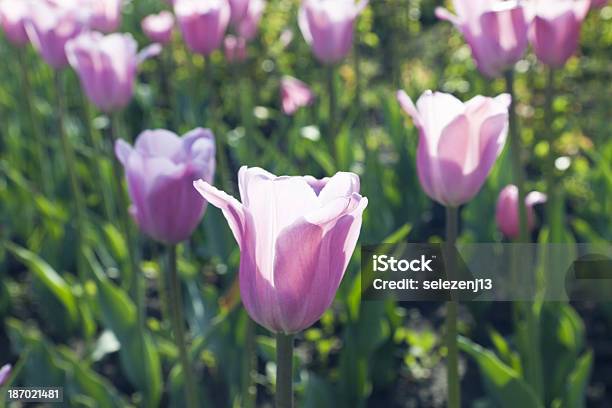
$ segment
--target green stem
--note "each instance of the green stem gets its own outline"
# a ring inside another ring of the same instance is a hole
[[[34,143],[32,142],[36,164],[40,173],[39,178],[39,182],[42,188],[41,189],[47,197],[52,197],[54,187],[51,169],[49,159],[45,154],[45,147],[47,144],[40,128],[40,123],[34,110],[34,94],[32,91],[29,68],[25,58],[25,48],[17,48],[17,54],[22,80],[23,89],[25,97],[24,100],[30,124],[30,131],[32,132]]]
[[[276,336],[276,351],[277,355],[276,370],[276,383],[275,408],[293,408],[293,384],[292,380],[293,376],[293,369],[292,365],[293,359],[293,335],[287,335],[279,332]]]
[[[184,388],[186,404],[188,408],[197,408],[195,388],[191,368],[189,361],[184,329],[183,304],[180,279],[178,274],[176,245],[170,245],[168,248],[169,266],[169,290],[170,306],[172,318],[171,320],[173,327],[174,339],[179,352],[180,364],[181,364],[185,388]]]
[[[61,145],[70,183],[70,187],[75,209],[76,235],[76,244],[77,270],[81,279],[85,280],[84,271],[83,247],[84,231],[84,208],[82,194],[79,183],[76,168],[76,159],[73,147],[68,137],[65,120],[66,110],[66,105],[61,71],[57,70],[54,73],[55,88],[57,96],[58,118],[58,123],[61,141]]]
[[[545,94],[544,118],[546,129],[545,133],[548,144],[548,155],[545,163],[546,167],[544,171],[546,186],[547,198],[545,219],[549,228],[549,242],[556,242],[559,238],[555,224],[553,215],[556,203],[555,168],[555,161],[554,144],[556,137],[553,126],[554,116],[553,108],[554,94],[554,88],[555,72],[553,68],[548,68],[547,80]]]
[[[115,220],[115,216],[112,205],[113,201],[112,188],[112,184],[107,183],[107,181],[104,177],[104,160],[94,160],[98,163],[94,163],[93,169],[95,178],[100,181],[100,185],[102,196],[102,200],[105,216],[108,221],[112,222]],[[96,152],[103,157],[106,151],[103,140],[98,130],[94,129],[92,124],[93,120],[93,116],[91,106],[85,94],[82,91],[83,120],[86,131],[89,137],[88,141]]]
[[[524,184],[525,177],[522,162],[522,152],[520,134],[516,112],[516,107],[514,87],[514,73],[511,69],[505,72],[506,88],[507,93],[511,95],[511,103],[509,109],[509,130],[511,146],[511,155],[514,177],[514,182],[518,190],[519,200],[519,242],[529,242],[529,236],[526,204],[525,199],[526,194]]]
[[[461,405],[460,382],[457,339],[458,331],[457,327],[458,313],[458,302],[454,300],[447,301],[446,327],[447,365],[448,403],[448,408],[459,408]],[[448,248],[449,259],[448,260],[448,275],[454,278],[456,261],[455,256],[455,249],[458,233],[458,209],[455,207],[446,207],[446,241]]]
[[[329,99],[328,132],[327,137],[329,141],[330,145],[330,152],[334,157],[335,153],[335,147],[337,128],[337,99],[335,85],[335,66],[330,64],[327,68],[327,84]]]

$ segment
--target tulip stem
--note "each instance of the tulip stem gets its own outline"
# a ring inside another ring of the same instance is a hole
[[[174,339],[179,352],[179,356],[185,385],[184,389],[186,401],[187,408],[197,408],[196,396],[191,367],[189,363],[187,346],[184,329],[183,304],[181,284],[177,268],[177,256],[176,245],[168,245],[169,292],[171,315],[171,322],[173,327]]]
[[[511,97],[511,103],[509,109],[509,130],[511,146],[511,155],[514,177],[514,182],[518,189],[519,231],[519,241],[524,243],[529,242],[529,236],[527,215],[527,211],[525,203],[525,199],[526,193],[524,183],[525,177],[522,162],[522,153],[520,132],[516,112],[516,107],[514,87],[514,71],[511,69],[505,72],[506,90]]]
[[[555,172],[555,159],[554,148],[555,136],[553,124],[554,120],[553,104],[554,100],[554,88],[555,72],[553,68],[548,68],[547,79],[545,94],[544,117],[546,129],[545,133],[548,144],[548,153],[546,163],[546,168],[544,171],[546,186],[547,198],[545,219],[549,229],[549,237],[548,242],[557,242],[560,238],[560,226],[555,225],[553,213],[556,205]]]
[[[460,382],[457,339],[458,331],[457,327],[458,313],[458,302],[454,300],[448,300],[446,307],[446,330],[447,360],[447,371],[448,405],[449,408],[459,408],[461,405]],[[446,242],[448,250],[447,270],[447,275],[454,276],[456,263],[455,252],[455,246],[458,234],[458,207],[449,207],[446,207]]]
[[[34,142],[33,147],[36,164],[39,168],[41,189],[47,197],[51,197],[53,192],[53,183],[51,170],[49,166],[49,158],[45,156],[44,148],[47,144],[43,138],[38,119],[35,114],[34,109],[34,95],[32,91],[28,65],[25,60],[25,50],[21,47],[17,49],[17,54],[19,65],[19,69],[22,76],[22,83],[25,96],[24,100],[30,124],[30,129],[32,133]]]
[[[76,159],[74,150],[68,137],[65,120],[66,110],[66,104],[64,91],[63,87],[61,71],[55,69],[54,76],[55,88],[57,96],[58,120],[62,151],[66,165],[72,197],[74,201],[76,229],[76,237],[75,242],[77,271],[83,283],[85,278],[84,271],[83,247],[84,231],[84,212],[82,193],[80,187],[76,170]]]
[[[335,85],[335,66],[330,64],[327,68],[327,83],[329,98],[328,132],[327,138],[328,138],[330,145],[330,154],[335,157],[336,137],[337,129],[336,125],[337,119],[337,99]]]
[[[276,338],[276,352],[277,356],[276,373],[276,394],[275,396],[276,408],[293,408],[293,364],[293,335],[289,335],[281,333],[277,333]]]

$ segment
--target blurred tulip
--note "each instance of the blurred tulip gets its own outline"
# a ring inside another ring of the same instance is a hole
[[[28,43],[28,38],[25,27],[25,23],[30,13],[30,2],[26,0],[2,0],[0,3],[0,25],[5,33],[8,40],[17,46],[22,46]]]
[[[5,384],[8,379],[10,375],[12,370],[12,366],[10,364],[6,364],[0,368],[0,387]]]
[[[192,51],[206,56],[211,54],[216,49],[220,48],[230,19],[230,8],[227,0],[209,0],[205,1],[191,0],[176,0],[174,8],[178,23],[185,41],[188,46]]]
[[[404,111],[410,115],[419,132],[419,141],[417,155],[417,170],[421,185],[428,196],[445,206],[455,207],[470,201],[480,190],[497,158],[504,147],[508,128],[508,108],[512,99],[506,93],[493,98],[477,96],[465,103],[449,94],[427,91],[418,99],[416,107],[404,91],[399,91],[397,97]]]
[[[602,8],[607,5],[607,4],[609,0],[591,0],[591,8]]]
[[[141,53],[137,54],[137,44],[130,34],[121,34],[117,33],[106,35],[96,32],[85,32],[67,43],[66,50],[70,64],[78,74],[81,84],[90,100],[100,109],[105,112],[120,110],[128,104],[133,96],[134,82],[138,66],[143,60],[162,51],[157,43],[142,50]]]
[[[251,0],[229,0],[229,3],[231,12],[231,16],[230,21],[232,24],[236,24],[242,20],[246,16]]]
[[[228,35],[224,41],[224,47],[226,60],[231,63],[240,62],[244,61],[247,57],[246,42],[245,38]]]
[[[514,1],[488,0],[454,0],[454,5],[457,15],[451,14],[448,10],[439,7],[435,10],[438,18],[449,21],[454,24],[463,35],[471,49],[473,57],[479,70],[488,77],[496,77],[521,59],[528,45],[528,25],[524,9],[520,2]]]
[[[88,25],[90,29],[108,33],[116,31],[119,27],[121,22],[121,14],[122,0],[79,0],[83,6],[87,9],[88,17]]]
[[[300,107],[309,106],[314,100],[314,94],[307,84],[297,79],[290,76],[284,76],[281,80],[280,89],[280,93],[283,112],[288,115],[294,114]]]
[[[342,60],[349,52],[352,45],[355,20],[367,4],[368,0],[361,0],[358,4],[353,0],[303,0],[299,12],[299,25],[305,40],[312,48],[314,54],[322,63],[333,64]]]
[[[496,208],[496,221],[499,229],[507,238],[515,239],[519,237],[519,193],[518,188],[514,185],[508,185],[500,192]],[[527,212],[527,216],[528,230],[530,231],[534,228],[535,218],[534,205],[546,202],[546,195],[537,191],[533,191],[525,196],[525,205]]]
[[[529,39],[539,60],[550,67],[557,68],[563,67],[569,58],[577,51],[582,23],[590,8],[590,0],[533,0],[525,3],[529,13],[530,20]]]
[[[256,36],[259,24],[265,8],[266,4],[265,0],[250,0],[244,17],[236,23],[236,30],[239,35],[247,40],[252,40]]]
[[[64,45],[71,39],[75,37],[84,29],[87,22],[87,15],[79,8],[73,5],[56,5],[40,0],[32,3],[30,18],[26,23],[26,31],[31,42],[47,63],[56,69],[64,68],[68,63]]]
[[[351,173],[338,173],[332,177],[319,180],[309,176],[301,177],[277,177],[263,169],[242,167],[238,173],[239,186],[242,203],[201,179],[193,184],[206,200],[222,210],[240,248],[241,254],[239,274],[241,297],[246,310],[255,321],[273,332],[295,333],[305,329],[317,321],[331,304],[355,247],[360,231],[362,214],[367,205],[368,199],[359,195],[359,177]]]
[[[172,33],[174,26],[174,15],[168,11],[163,11],[158,14],[152,14],[144,18],[141,23],[143,31],[149,40],[162,44],[168,43],[171,39]]]
[[[213,133],[207,129],[197,128],[185,134],[182,138],[167,130],[147,130],[139,135],[133,148],[124,140],[117,140],[115,147],[116,156],[125,168],[128,189],[132,204],[130,212],[141,230],[152,238],[162,243],[176,244],[189,238],[199,223],[205,210],[206,202],[193,188],[193,180],[203,179],[210,183],[213,179],[215,168],[215,145]]]

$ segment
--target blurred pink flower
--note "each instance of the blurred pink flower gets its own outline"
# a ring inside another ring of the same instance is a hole
[[[0,387],[5,384],[8,379],[10,376],[12,369],[12,368],[11,364],[4,364],[0,369]]]
[[[416,167],[421,185],[428,196],[445,206],[458,206],[471,200],[480,190],[505,144],[508,126],[508,110],[511,100],[510,94],[502,94],[494,98],[477,96],[464,103],[450,94],[427,91],[418,99],[416,106],[404,91],[399,91],[397,95],[398,100],[404,111],[410,115],[419,132]]]
[[[237,23],[237,29],[238,34],[247,40],[252,40],[256,36],[260,21],[264,11],[266,4],[265,0],[250,0],[248,9],[246,14],[244,18]]]
[[[81,84],[90,100],[101,110],[107,112],[119,110],[125,107],[130,101],[133,94],[135,78],[138,66],[144,59],[157,54],[161,51],[159,44],[154,44],[144,49],[137,55],[137,43],[130,34],[113,33],[105,36],[98,32],[85,32],[66,43],[66,50],[70,64],[78,74]]]
[[[528,45],[528,40],[527,36],[528,26],[524,10],[520,2],[514,1],[488,0],[454,0],[453,4],[457,15],[453,15],[446,9],[439,7],[435,10],[438,18],[449,21],[454,24],[463,35],[471,49],[473,57],[479,70],[488,77],[496,77],[521,59]]]
[[[353,41],[355,21],[358,16],[367,5],[368,0],[361,0],[358,4],[353,0],[303,0],[299,12],[299,25],[305,40],[311,47],[315,56],[323,63],[330,64],[339,63],[350,51]]]
[[[591,8],[602,8],[607,5],[607,4],[609,0],[591,0]]]
[[[519,237],[519,193],[518,188],[514,185],[508,185],[500,192],[496,208],[496,221],[499,229],[507,238],[515,239]],[[534,228],[535,218],[534,205],[546,202],[546,195],[536,191],[532,191],[525,196],[525,205],[527,212],[528,228],[530,232]]]
[[[207,203],[193,188],[194,180],[202,179],[208,182],[212,182],[215,170],[215,147],[214,136],[209,129],[197,128],[180,137],[167,130],[148,130],[140,133],[133,148],[124,140],[117,140],[115,147],[116,156],[125,168],[128,190],[132,203],[130,212],[141,230],[155,240],[163,243],[176,244],[189,238],[199,223],[204,213]]]
[[[244,38],[231,35],[227,35],[224,41],[224,47],[226,60],[231,63],[244,61],[247,57],[246,41]]]
[[[241,255],[239,277],[242,302],[250,316],[261,325],[274,332],[295,333],[305,329],[317,321],[332,302],[356,245],[360,231],[363,212],[369,200],[359,194],[360,184],[358,176],[352,173],[338,173],[332,177],[319,180],[309,176],[301,177],[276,176],[262,169],[242,167],[238,175],[241,202],[201,180],[193,183],[201,195],[213,205],[221,209],[240,248]]]
[[[532,0],[525,3],[528,11],[530,22],[529,39],[539,60],[550,67],[558,68],[563,67],[569,58],[577,51],[582,23],[590,8],[590,0]]]
[[[68,62],[65,50],[65,44],[71,39],[75,37],[84,29],[87,22],[87,14],[83,10],[71,3],[64,5],[53,4],[42,0],[32,2],[30,17],[26,23],[26,29],[29,38],[33,45],[41,55],[45,61],[55,69],[60,69],[66,66]]]
[[[158,14],[152,14],[147,16],[142,20],[141,25],[143,31],[149,40],[162,44],[168,43],[171,39],[172,33],[174,26],[174,15],[168,11],[163,11]]]
[[[231,24],[236,24],[242,20],[246,15],[251,0],[229,0],[229,3],[231,11],[231,16],[230,20]]]
[[[114,32],[118,29],[121,22],[121,16],[122,0],[79,0],[82,6],[86,8],[89,16],[88,25],[90,29],[100,31],[106,33]]]
[[[176,0],[174,8],[178,23],[185,41],[188,46],[192,51],[206,56],[211,54],[216,49],[220,48],[230,19],[230,8],[227,0],[209,0],[205,1],[191,0]]]
[[[283,112],[288,115],[292,115],[301,107],[310,105],[314,100],[314,94],[307,84],[297,79],[290,76],[285,76],[281,79],[280,88],[280,94]]]
[[[28,43],[28,37],[26,32],[25,23],[30,13],[30,2],[26,0],[2,0],[0,3],[0,25],[5,33],[7,38],[15,45],[22,46]]]

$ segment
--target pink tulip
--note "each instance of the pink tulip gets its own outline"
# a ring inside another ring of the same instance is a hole
[[[290,76],[284,76],[281,80],[280,89],[280,93],[283,112],[288,115],[292,115],[301,107],[307,106],[311,105],[314,100],[314,94],[307,84],[297,79]]]
[[[507,238],[515,239],[519,237],[520,226],[519,225],[519,193],[518,188],[514,185],[508,185],[500,192],[496,208],[496,221],[499,229]],[[525,205],[527,213],[528,229],[530,231],[534,229],[535,218],[534,205],[546,202],[546,195],[536,191],[532,191],[525,196]]]
[[[609,0],[591,0],[591,8],[602,8],[607,5],[608,1]]]
[[[7,381],[11,374],[12,368],[11,364],[4,364],[0,369],[0,387],[2,387]]]
[[[88,26],[91,29],[107,33],[113,32],[117,30],[121,22],[121,12],[122,0],[79,0],[82,6],[86,8],[89,18]]]
[[[139,135],[133,148],[124,140],[118,140],[115,145],[116,156],[125,168],[129,194],[133,204],[130,211],[140,229],[152,238],[163,243],[176,244],[189,238],[199,223],[205,210],[206,202],[193,188],[194,180],[202,179],[210,182],[214,179],[215,163],[215,144],[213,134],[208,129],[196,128],[181,138],[168,130],[148,130]]]
[[[4,31],[8,40],[17,46],[22,46],[28,43],[28,38],[25,27],[25,23],[30,13],[30,3],[26,0],[2,0],[0,3],[0,25]]]
[[[66,50],[70,64],[78,74],[81,84],[90,100],[102,111],[109,112],[122,109],[129,103],[133,95],[134,82],[138,66],[143,60],[160,52],[160,46],[155,44],[144,49],[141,53],[137,55],[137,44],[130,34],[121,34],[117,33],[106,35],[96,32],[85,32],[67,43]]]
[[[86,16],[80,8],[70,5],[56,5],[40,0],[32,3],[30,18],[26,23],[26,29],[29,39],[47,63],[56,69],[64,68],[68,63],[64,45],[71,39],[77,36],[84,28],[87,21]]]
[[[191,0],[176,0],[175,5],[175,12],[182,34],[187,45],[192,51],[206,56],[210,54],[221,46],[230,18],[230,8],[227,0],[209,0],[205,1]]]
[[[508,108],[512,98],[506,93],[493,98],[477,96],[465,103],[449,94],[427,91],[418,99],[416,107],[404,91],[399,91],[397,95],[398,100],[404,111],[410,115],[419,132],[419,141],[417,153],[417,170],[421,185],[428,196],[443,205],[456,207],[469,201],[479,192],[505,143],[508,126]]]
[[[256,36],[259,24],[265,8],[266,4],[265,0],[250,0],[244,17],[235,23],[237,32],[239,35],[247,40],[252,40]]]
[[[515,1],[487,0],[454,0],[454,4],[457,15],[452,14],[444,8],[436,8],[436,15],[441,19],[452,22],[463,35],[469,45],[478,68],[483,74],[489,77],[497,77],[505,70],[513,66],[517,61],[521,59],[528,45],[528,40],[527,36],[528,26],[524,10],[520,3]]]
[[[243,62],[247,57],[246,42],[245,38],[228,35],[224,41],[224,47],[226,60],[231,63],[239,62]]]
[[[299,13],[299,25],[305,40],[311,47],[316,57],[325,64],[333,64],[342,60],[349,52],[352,45],[355,20],[367,4],[368,0],[361,0],[358,4],[353,0],[303,0]]]
[[[231,11],[231,16],[230,20],[231,24],[236,24],[242,20],[246,16],[251,0],[229,0],[229,3]]]
[[[174,25],[174,17],[172,13],[168,11],[163,11],[158,14],[152,14],[144,18],[141,23],[143,31],[149,40],[162,44],[166,44],[171,40],[172,32]]]
[[[368,199],[359,195],[359,177],[351,173],[338,173],[330,178],[317,180],[309,176],[301,177],[277,177],[262,169],[242,167],[238,175],[242,203],[202,180],[193,183],[201,195],[213,205],[221,209],[241,250],[239,278],[242,301],[248,313],[256,322],[274,332],[294,333],[303,330],[316,322],[331,304],[355,247],[360,231],[362,214],[367,205]]]
[[[590,0],[533,0],[527,3],[531,22],[529,32],[529,39],[539,60],[550,67],[559,68],[564,66],[567,61],[576,51],[578,47],[581,28],[582,23],[590,8]]]

